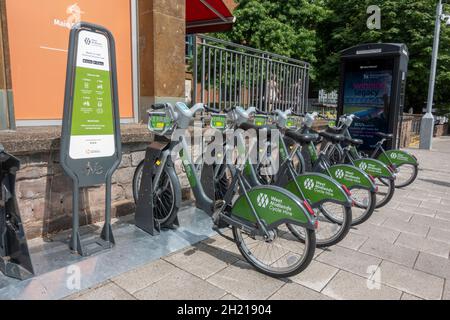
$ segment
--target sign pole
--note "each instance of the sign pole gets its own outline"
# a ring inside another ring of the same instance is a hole
[[[432,150],[432,145],[434,133],[434,123],[435,125],[434,117],[432,113],[434,98],[434,94],[436,74],[437,64],[439,49],[440,38],[441,20],[443,9],[442,1],[439,0],[436,11],[436,18],[434,36],[434,42],[433,47],[431,68],[430,77],[428,97],[427,106],[427,111],[422,120],[421,126],[420,143],[420,149],[428,150]]]

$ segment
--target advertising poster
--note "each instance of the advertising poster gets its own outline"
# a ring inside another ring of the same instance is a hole
[[[130,118],[134,116],[133,107],[131,4],[130,0],[22,0],[6,0],[6,4],[10,50],[13,93],[16,120],[61,120],[63,112],[68,43],[70,30],[72,26],[81,21],[102,25],[109,29],[115,37],[117,58],[118,85],[120,89],[119,100],[121,118]]]
[[[364,140],[366,148],[373,148],[379,139],[375,134],[379,132],[386,132],[388,128],[389,116],[389,108],[391,99],[393,79],[393,75],[392,66],[381,62],[349,67],[345,75],[344,100],[344,114],[354,114],[361,119],[355,121],[350,130],[353,137]]]

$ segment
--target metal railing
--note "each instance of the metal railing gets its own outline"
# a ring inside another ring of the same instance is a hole
[[[237,105],[244,107],[249,107],[253,106],[265,111],[280,109],[285,110],[291,108],[298,112],[305,112],[308,99],[310,66],[308,63],[267,52],[224,41],[203,35],[197,35],[194,44],[193,57],[191,66],[193,74],[193,103],[203,102],[211,108],[219,111]]]

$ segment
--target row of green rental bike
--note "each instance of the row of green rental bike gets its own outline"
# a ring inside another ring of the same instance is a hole
[[[348,129],[356,117],[352,115],[343,116],[335,127],[330,126],[324,132],[314,132],[313,126],[318,114],[296,114],[289,110],[266,113],[253,108],[232,107],[220,113],[202,104],[189,108],[184,103],[154,105],[149,114],[149,130],[165,141],[167,146],[155,163],[153,174],[153,204],[155,218],[161,226],[170,228],[176,219],[182,202],[182,190],[175,163],[180,160],[194,195],[197,207],[211,216],[215,230],[236,244],[244,258],[257,270],[272,277],[284,278],[300,273],[311,263],[316,249],[336,245],[346,237],[351,227],[361,224],[370,219],[376,209],[387,205],[394,195],[396,188],[409,186],[417,178],[418,163],[416,158],[400,150],[385,151],[382,145],[393,136],[381,134],[374,154],[370,158],[357,149],[364,141],[353,139]],[[200,157],[194,161],[192,155],[192,132],[209,132],[201,140],[202,151]],[[136,170],[133,186],[136,201],[143,175],[144,162]],[[196,119],[203,125],[209,121],[209,130],[191,130]],[[232,237],[225,236],[227,228],[232,230]]]

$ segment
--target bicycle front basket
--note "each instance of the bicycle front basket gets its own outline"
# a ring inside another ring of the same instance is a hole
[[[163,136],[168,134],[173,128],[173,122],[171,118],[167,116],[167,114],[163,112],[150,112],[149,115],[149,122],[148,127],[149,131],[157,135]]]

